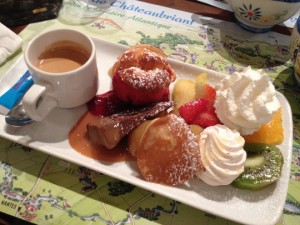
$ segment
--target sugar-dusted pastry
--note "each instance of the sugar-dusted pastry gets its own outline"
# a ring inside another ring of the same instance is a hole
[[[138,166],[145,180],[152,182],[168,185],[179,185],[192,178],[196,171],[203,171],[199,153],[199,145],[195,136],[183,119],[173,114],[168,114],[168,115],[155,119],[149,123],[139,141],[136,151],[136,155]]]
[[[106,147],[108,149],[112,149],[127,135],[137,126],[148,119],[152,119],[156,117],[160,113],[166,111],[174,105],[174,102],[160,102],[158,103],[152,104],[138,110],[125,111],[119,114],[113,114],[112,116],[104,117],[99,117],[87,124],[87,129],[89,138],[92,144],[96,146],[98,145]]]
[[[173,70],[167,61],[163,52],[159,49],[150,45],[138,45],[131,48],[122,54],[114,65],[111,70],[112,76],[113,74],[112,81],[113,89],[118,97],[125,102],[137,105],[147,104],[164,100],[169,99],[169,85],[175,80],[176,76]]]

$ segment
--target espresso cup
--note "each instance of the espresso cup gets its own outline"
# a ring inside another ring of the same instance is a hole
[[[86,103],[95,96],[98,88],[98,73],[96,59],[96,53],[95,46],[92,40],[81,32],[69,29],[57,29],[42,33],[31,40],[27,46],[24,53],[24,58],[30,72],[34,81],[33,85],[25,95],[22,101],[23,106],[29,117],[36,121],[40,121],[44,119],[48,113],[56,107],[63,108],[72,108],[80,106]]]

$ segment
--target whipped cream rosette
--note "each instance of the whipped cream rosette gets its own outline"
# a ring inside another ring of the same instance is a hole
[[[225,126],[220,124],[213,126],[208,127],[200,134],[199,141],[199,145],[202,164],[204,168],[204,172],[198,172],[196,175],[206,183],[210,185],[216,186],[223,185],[228,185],[240,175],[244,170],[244,166],[246,159],[246,153],[243,147],[245,142],[243,138],[237,130],[232,130]]]
[[[214,106],[218,117],[223,124],[232,129],[235,129],[243,135],[251,134],[256,131],[264,124],[271,120],[274,113],[280,108],[280,104],[276,96],[276,92],[274,86],[266,75],[262,75],[259,71],[252,70],[251,67],[247,67],[244,72],[240,73],[236,72],[230,76],[222,80],[221,83],[216,86],[216,98]]]

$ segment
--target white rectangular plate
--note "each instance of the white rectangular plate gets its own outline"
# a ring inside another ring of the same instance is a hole
[[[142,178],[135,162],[103,163],[84,156],[78,153],[69,145],[68,138],[68,133],[80,117],[86,110],[85,106],[74,109],[56,109],[50,113],[46,119],[42,122],[36,122],[21,128],[13,128],[6,125],[4,116],[0,115],[0,135],[5,138],[30,147],[46,153],[84,166],[151,191],[212,214],[226,218],[240,223],[249,224],[275,224],[282,212],[287,192],[289,178],[292,147],[292,120],[290,107],[284,96],[277,92],[283,110],[284,142],[278,147],[281,149],[285,162],[283,166],[281,178],[277,183],[257,192],[236,189],[231,186],[214,187],[207,185],[198,179],[193,179],[179,187],[170,187],[147,182]],[[108,74],[109,69],[117,59],[118,56],[125,51],[126,47],[96,39],[94,39],[97,50],[97,60],[98,64],[100,85],[98,93],[103,93],[111,90],[111,79]],[[208,83],[214,85],[224,77],[224,75],[198,67],[175,61],[170,59],[169,61],[176,72],[178,79],[192,79],[197,75],[203,72],[208,74]],[[0,94],[3,94],[26,70],[26,65],[21,57],[2,78],[0,85]]]

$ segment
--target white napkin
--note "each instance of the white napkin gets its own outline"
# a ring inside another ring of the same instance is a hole
[[[6,61],[8,57],[15,53],[21,46],[23,41],[22,40],[19,36],[12,31],[1,23],[0,24],[0,65]]]

